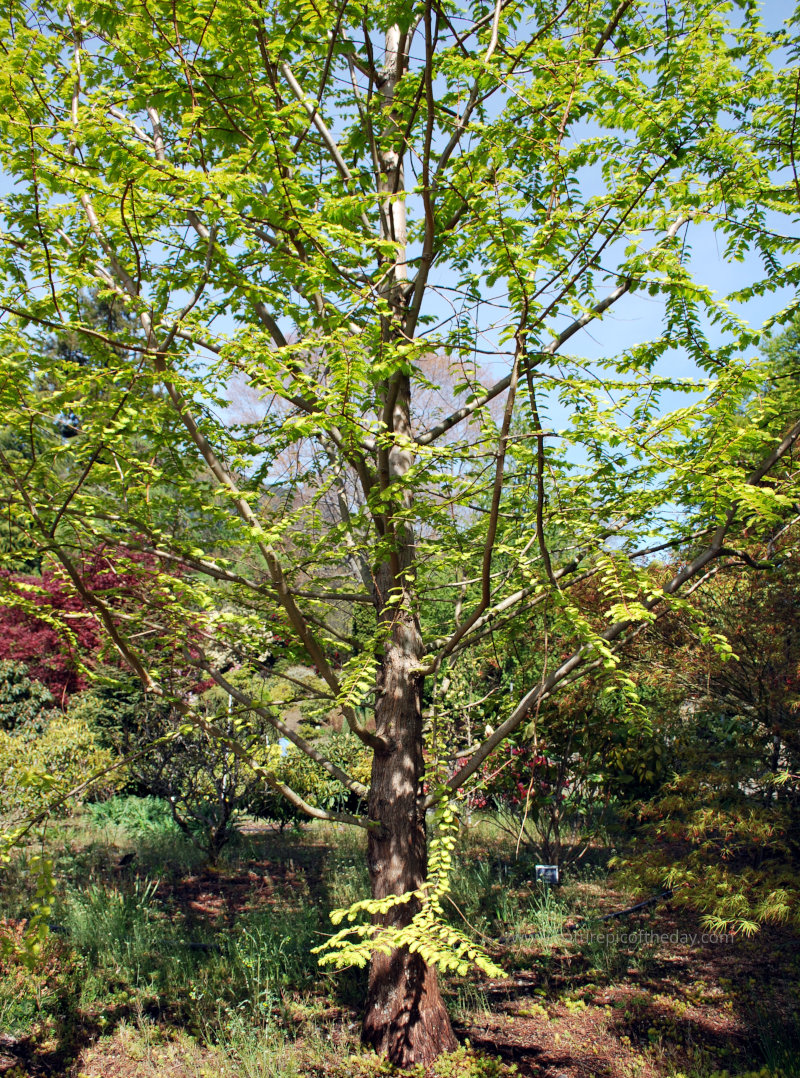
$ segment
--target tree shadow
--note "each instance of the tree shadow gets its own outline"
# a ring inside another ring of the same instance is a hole
[[[247,835],[213,870],[195,861],[169,858],[169,847],[158,839],[137,844],[134,858],[122,859],[113,844],[93,844],[63,854],[60,867],[69,877],[68,893],[54,913],[54,934],[48,950],[49,975],[46,1005],[33,1017],[39,1032],[20,1036],[6,1035],[0,1045],[0,1074],[16,1065],[32,1076],[69,1074],[75,1059],[102,1036],[113,1035],[122,1022],[135,1024],[143,1019],[184,1030],[203,1040],[219,1018],[220,1009],[252,1006],[254,998],[271,993],[262,1005],[278,1008],[285,1026],[291,1024],[292,998],[306,993],[326,996],[330,1011],[350,1013],[364,998],[364,971],[350,971],[334,978],[322,975],[310,950],[328,926],[325,915],[331,904],[330,878],[338,853],[330,840],[269,830]],[[93,979],[97,991],[86,994]]]

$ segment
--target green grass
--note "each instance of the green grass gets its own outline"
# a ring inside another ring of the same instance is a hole
[[[366,973],[353,969],[337,975],[321,972],[310,950],[333,928],[327,914],[332,907],[345,907],[368,893],[363,836],[331,826],[309,827],[299,834],[268,832],[244,836],[224,857],[216,872],[206,872],[192,845],[170,828],[158,826],[157,808],[121,803],[50,833],[59,888],[51,918],[57,927],[39,967],[33,970],[0,958],[0,1030],[48,1044],[53,1057],[69,1061],[92,1040],[145,1057],[154,1075],[173,1044],[194,1060],[186,1074],[214,1073],[224,1078],[338,1078],[339,1072],[370,1078],[379,1072],[355,1055]],[[475,932],[512,975],[524,974],[528,999],[516,1004],[518,1019],[556,1030],[559,1022],[579,1022],[593,1009],[592,992],[645,983],[656,959],[647,949],[620,945],[615,923],[591,920],[611,886],[600,859],[572,874],[559,889],[534,884],[532,862],[514,856],[513,845],[482,824],[458,843],[448,916],[459,928]],[[678,1036],[681,1017],[692,1005],[677,994],[674,1026],[630,1001],[607,1008],[608,1038],[633,1038],[619,1050],[655,1068],[654,1073],[708,1078],[719,1065],[713,1053]],[[798,1027],[765,1011],[756,1020],[746,984],[745,996],[731,997],[751,1029],[747,1060],[733,1075],[766,1065],[773,1077],[799,1078],[800,1038]],[[473,977],[445,979],[448,1009],[462,1028],[490,1029],[503,1007],[504,991]],[[8,866],[0,893],[0,917],[21,918],[31,898],[31,875],[24,855]],[[442,1076],[482,1074],[478,1056],[443,1066]],[[584,941],[567,931],[567,922],[583,916],[600,937]],[[331,1046],[332,1022],[336,1026],[339,1049]],[[121,863],[122,854],[135,853],[130,863]],[[637,998],[650,999],[639,986]]]
[[[93,882],[82,890],[71,888],[56,906],[61,940],[83,959],[86,971],[80,995],[83,1006],[130,1009],[135,1005],[175,1021],[205,1036],[212,1029],[245,1022],[250,1026],[262,1026],[280,1011],[284,992],[304,989],[319,975],[310,950],[318,938],[320,911],[309,903],[292,910],[263,910],[242,915],[231,928],[189,924],[179,911],[168,910],[158,898],[158,881],[136,877],[126,887]]]
[[[167,802],[159,797],[117,796],[101,802],[86,806],[86,813],[94,828],[99,832],[108,831],[115,837],[120,834],[126,838],[138,838],[169,834],[180,834],[180,830],[174,820]]]

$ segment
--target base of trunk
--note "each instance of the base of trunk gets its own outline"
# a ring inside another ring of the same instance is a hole
[[[430,1063],[443,1053],[454,1051],[458,1046],[440,992],[435,968],[427,965],[419,955],[395,951],[391,956],[374,953],[370,967],[368,999],[362,1034],[363,1041],[395,1065],[402,1067]]]

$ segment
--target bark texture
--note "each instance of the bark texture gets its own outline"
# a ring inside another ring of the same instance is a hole
[[[380,825],[368,834],[368,859],[372,896],[379,899],[415,890],[425,881],[427,866],[425,814],[422,795],[423,759],[421,658],[423,642],[409,589],[414,563],[414,542],[410,524],[411,494],[403,480],[412,464],[411,386],[408,375],[398,370],[382,387],[383,421],[393,440],[378,448],[377,475],[384,494],[397,491],[387,502],[382,525],[388,548],[386,559],[374,568],[373,600],[385,644],[376,684],[375,731],[388,747],[373,754],[368,816]],[[374,954],[370,966],[367,1004],[363,1027],[363,1040],[399,1067],[428,1062],[458,1046],[440,993],[436,971],[418,955],[404,950],[387,955]],[[407,278],[403,151],[403,126],[393,109],[395,90],[408,64],[408,38],[396,24],[386,30],[384,64],[379,89],[382,100],[383,122],[379,140],[382,238],[396,244],[394,262],[381,287],[393,314],[382,319],[382,338],[389,347],[401,340]],[[413,903],[396,906],[381,921],[402,928],[418,910]]]
[[[374,755],[369,806],[369,817],[382,825],[369,835],[368,862],[373,897],[382,898],[418,888],[425,879],[427,864],[425,814],[421,794],[423,771],[421,698],[422,680],[416,672],[421,652],[421,639],[415,618],[408,610],[395,608],[387,627],[388,637],[379,677],[376,719],[377,733],[387,739],[389,750]],[[399,1067],[428,1062],[458,1046],[440,992],[435,968],[428,966],[419,955],[397,950],[390,955],[374,954],[370,967],[367,1005],[363,1028],[363,1040]],[[408,902],[394,908],[380,923],[402,926],[412,918],[418,907]],[[388,565],[378,575],[377,599],[394,575]]]

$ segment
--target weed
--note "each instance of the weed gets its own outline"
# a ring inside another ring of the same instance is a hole
[[[485,991],[478,985],[470,981],[466,981],[456,985],[455,996],[448,1001],[448,1007],[454,1019],[465,1024],[479,1024],[488,1022],[491,1015],[491,1011],[488,998]]]
[[[237,1076],[244,1078],[294,1078],[299,1073],[288,1051],[284,1034],[271,1024],[254,1026],[245,1014],[228,1015],[215,1032],[215,1041],[220,1052],[235,1064]]]
[[[368,872],[363,854],[338,853],[328,874],[327,881],[328,892],[331,908],[346,908],[369,895],[370,891]]]
[[[278,917],[260,914],[231,936],[223,954],[236,994],[251,1008],[253,1019],[272,1011],[287,987],[302,990],[317,973],[316,964],[310,952],[318,921],[316,910],[307,906],[288,917]]]
[[[481,930],[488,928],[494,916],[496,905],[496,882],[493,877],[490,865],[482,861],[476,862],[463,858],[455,862],[451,877],[452,898],[462,912],[463,916]]]
[[[532,927],[538,941],[544,943],[555,943],[563,938],[565,924],[568,912],[565,904],[551,887],[542,883],[538,883],[529,901],[525,915],[526,921]]]
[[[154,900],[158,885],[157,881],[136,878],[132,890],[127,892],[100,884],[91,884],[83,891],[71,890],[61,906],[60,916],[64,929],[74,946],[82,953],[97,961],[103,950],[115,964],[127,963],[143,949],[152,947],[156,939],[155,908]]]
[[[756,1012],[758,1027],[758,1039],[765,1066],[772,1071],[780,1073],[781,1078],[800,1078],[800,1019],[796,1016],[788,1017],[778,1016],[759,1007]]]
[[[617,977],[623,974],[629,965],[629,954],[621,945],[617,933],[612,929],[608,928],[601,922],[599,926],[589,927],[587,933],[580,943],[580,950],[590,969],[609,978]]]

